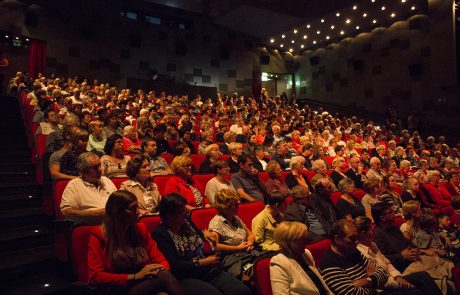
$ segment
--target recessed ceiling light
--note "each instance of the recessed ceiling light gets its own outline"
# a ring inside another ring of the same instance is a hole
[[[321,32],[319,30],[315,33],[317,33],[318,36]]]
[[[355,4],[353,7],[353,10],[356,10],[357,8],[357,6]]]
[[[351,20],[350,19],[346,19],[346,24],[352,23],[351,22]]]
[[[391,16],[393,18],[397,15],[395,13],[391,13],[390,17]]]
[[[337,11],[336,16],[339,17],[340,15],[339,11],[338,13]]]
[[[28,38],[25,39],[28,43],[29,39]]]
[[[270,42],[273,43],[276,41],[272,38],[271,40],[270,38]]]
[[[374,1],[376,0],[371,0],[372,3],[376,2]]]
[[[335,26],[333,25],[331,25],[330,29],[331,27],[331,30],[335,29]]]
[[[8,39],[10,37],[8,35],[4,35],[6,36],[4,37]]]
[[[296,34],[297,34],[298,30],[297,32],[297,29],[294,29],[293,33]]]
[[[19,37],[16,36],[15,39],[18,40],[19,40]]]
[[[329,40],[331,38],[328,36],[326,36],[326,39]]]
[[[307,39],[307,35],[305,35],[304,34],[303,39]]]
[[[293,52],[293,48],[291,48],[290,47],[289,52]]]
[[[317,43],[315,39],[313,42],[313,44],[316,44]]]
[[[382,6],[381,9],[383,11],[387,8],[384,6]]]
[[[372,22],[375,24],[376,22],[377,24],[377,20],[375,18]]]
[[[411,10],[415,10],[416,8],[417,7],[413,6],[412,5]]]
[[[307,24],[307,28],[309,29],[311,27],[310,24]]]
[[[366,18],[367,17],[367,13],[363,13],[363,17]]]
[[[344,33],[343,29],[341,32],[340,30],[340,34],[343,35]]]
[[[291,40],[291,43],[295,43],[295,40]]]
[[[303,44],[299,47],[304,48],[304,45]]]
[[[407,1],[405,0],[401,0],[402,3],[405,3]]]
[[[356,29],[359,30],[361,28],[358,26],[356,26]]]
[[[321,19],[321,23],[324,23],[326,21],[323,19]]]
[[[285,37],[284,33],[281,37],[284,39]]]
[[[284,46],[284,44],[280,44],[280,47],[283,48]]]

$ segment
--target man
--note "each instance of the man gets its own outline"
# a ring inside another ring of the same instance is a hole
[[[272,155],[271,160],[278,162],[280,165],[282,170],[286,170],[289,166],[290,160],[288,143],[283,140],[280,140],[276,145],[276,152]]]
[[[381,268],[373,264],[363,255],[356,249],[358,238],[358,234],[356,226],[350,221],[342,219],[333,224],[331,230],[331,246],[321,261],[319,267],[324,280],[331,291],[335,294],[376,294],[378,289],[383,289],[384,286],[388,279],[388,273]]]
[[[304,165],[307,170],[309,170],[312,168],[312,164],[315,148],[314,150],[314,145],[311,143],[307,143],[302,147],[302,151],[301,155],[305,158],[305,163]]]
[[[77,167],[81,177],[72,180],[68,183],[63,193],[60,208],[65,218],[80,223],[91,223],[97,224],[101,222],[105,212],[105,205],[111,193],[117,190],[114,184],[106,177],[102,175],[100,159],[95,153],[87,152],[80,155],[78,159]]]
[[[80,123],[80,116],[82,112],[82,104],[80,103],[72,103],[71,107],[68,110],[65,115],[64,122],[63,121],[64,126],[72,125],[76,122],[79,127]]]
[[[288,206],[284,214],[284,221],[296,221],[301,222],[307,225],[309,230],[309,240],[316,241],[328,236],[330,228],[330,224],[328,220],[322,219],[321,209],[313,207],[311,201],[312,195],[308,188],[300,185],[296,185],[291,191],[293,195],[293,200]]]
[[[242,202],[243,201],[264,201],[265,191],[265,186],[260,180],[258,176],[258,170],[253,167],[253,160],[249,156],[242,154],[238,159],[238,164],[240,168],[239,172],[232,174],[231,181],[237,192]]]
[[[371,166],[370,161],[370,155],[368,150],[366,149],[362,149],[361,152],[361,162],[364,166],[363,169],[370,169]]]
[[[328,235],[330,232],[330,228],[331,224],[337,220],[337,216],[336,212],[335,207],[330,198],[332,191],[332,187],[333,183],[327,178],[319,179],[314,188],[316,192],[311,195],[311,201],[312,207],[316,208],[320,215],[321,215],[321,219],[327,222],[326,228],[325,228]]]
[[[366,182],[366,177],[363,173],[364,166],[360,160],[358,156],[354,155],[350,158],[349,165],[350,163],[350,169],[345,173],[348,177],[354,181],[356,187],[360,189],[363,189],[363,184],[365,180]]]
[[[248,144],[249,140],[250,131],[251,131],[249,126],[245,124],[242,128],[242,133],[237,135],[236,138],[236,142],[244,144]]]
[[[155,136],[155,140],[157,144],[158,154],[166,153],[173,154],[172,148],[169,146],[168,142],[165,138],[165,134],[167,130],[166,126],[163,124],[159,124],[161,125],[157,125],[154,129]]]
[[[167,163],[165,159],[158,155],[157,150],[157,142],[153,139],[147,139],[142,142],[141,146],[143,154],[147,157],[151,171],[151,176],[164,175],[169,175],[173,174]]]
[[[371,167],[366,174],[367,179],[375,179],[381,182],[383,182],[383,179],[385,175],[384,171],[381,168],[381,163],[380,159],[376,157],[372,157],[370,161]]]
[[[55,131],[60,132],[62,131],[63,126],[60,124],[58,124],[59,120],[57,115],[55,111],[53,110],[46,110],[44,113],[44,117],[45,121],[39,123],[39,126],[36,131],[35,136],[42,134],[47,135]]]
[[[70,150],[70,145],[71,137],[75,134],[81,130],[76,126],[66,126],[61,134],[63,139],[63,146],[59,149],[51,153],[45,153],[43,159],[45,164],[47,159],[46,154],[49,158],[48,164],[49,174],[52,180],[63,179],[73,179],[78,176],[65,174],[61,172],[60,165],[60,161],[63,156],[66,152]],[[55,132],[51,133],[54,134]]]

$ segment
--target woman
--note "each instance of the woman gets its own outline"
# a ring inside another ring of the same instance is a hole
[[[268,181],[265,184],[268,193],[272,192],[273,191],[278,191],[280,192],[286,197],[291,195],[291,192],[287,185],[283,182],[281,178],[281,174],[282,170],[279,163],[276,161],[270,161],[267,165],[265,170],[269,177]]]
[[[404,203],[402,207],[402,211],[405,219],[405,221],[400,227],[401,231],[407,240],[411,241],[413,238],[419,227],[418,221],[421,214],[422,214],[421,205],[418,201],[412,200]]]
[[[173,159],[170,168],[174,174],[174,176],[170,176],[165,186],[165,194],[174,193],[178,193],[184,196],[187,201],[186,209],[191,210],[196,208],[205,207],[211,207],[207,198],[203,197],[199,190],[193,186],[191,178],[192,174],[192,162],[190,158],[185,156],[178,156]]]
[[[403,201],[402,201],[401,197],[402,191],[401,187],[396,181],[393,175],[386,175],[383,179],[383,186],[381,194],[382,195],[381,200],[384,201],[390,202],[393,206],[395,210],[395,214],[402,214],[401,209]],[[390,196],[386,200],[383,196],[383,195]]]
[[[147,117],[141,117],[137,119],[136,127],[137,137],[140,141],[141,140],[148,138],[154,138],[154,134],[153,129]]]
[[[212,168],[215,176],[207,182],[205,190],[205,194],[212,204],[215,202],[214,198],[217,192],[223,189],[230,190],[236,192],[236,190],[232,183],[226,178],[229,174],[229,170],[228,165],[224,160],[220,159],[214,163]]]
[[[204,160],[200,166],[199,171],[200,174],[208,174],[213,173],[212,165],[218,160],[221,155],[220,149],[218,145],[216,144],[212,144],[210,145],[205,148],[206,160]]]
[[[393,176],[394,179],[399,185],[400,183],[401,185],[405,178],[404,177],[400,171],[398,171],[398,168],[396,163],[394,160],[390,160],[389,162],[389,166],[387,171],[387,175]]]
[[[265,253],[264,251],[254,250],[254,235],[246,226],[242,220],[236,215],[238,210],[239,198],[237,194],[234,190],[222,189],[215,196],[214,203],[214,207],[218,210],[218,214],[210,221],[209,226],[210,231],[217,233],[216,248],[223,256],[222,263],[222,268],[226,271],[243,280],[248,280],[252,271],[252,266],[257,258]]]
[[[255,149],[253,157],[254,164],[253,162],[254,168],[255,168],[260,172],[261,172],[265,171],[267,164],[267,162],[265,158],[266,156],[266,150],[264,146],[257,146]],[[244,155],[250,156],[252,156],[248,154],[246,154]]]
[[[290,163],[291,172],[290,173],[286,175],[285,181],[290,190],[291,189],[297,185],[301,185],[309,189],[309,191],[313,191],[313,189],[307,177],[302,173],[305,169],[305,158],[302,156],[295,156],[291,158]]]
[[[460,181],[459,183],[460,177],[460,173],[459,171],[456,171],[446,174],[445,179],[447,182],[445,185],[447,190],[451,193],[452,196],[459,196],[460,194]]]
[[[316,267],[314,259],[310,251],[304,247],[307,241],[308,230],[305,224],[298,222],[293,222],[283,221],[276,229],[274,235],[275,241],[281,246],[281,252],[272,258],[270,262],[270,278],[273,295],[296,294],[332,294],[324,282],[320,273]]]
[[[126,191],[116,191],[110,195],[106,204],[104,221],[101,226],[94,229],[90,236],[88,254],[88,273],[90,285],[103,287],[107,294],[155,294],[161,292],[165,292],[169,294],[184,294],[177,281],[169,271],[170,267],[168,262],[158,248],[156,243],[150,236],[143,225],[137,223],[137,210],[138,202],[133,194]]]
[[[198,146],[198,154],[206,154],[206,147],[207,147],[213,143],[213,132],[212,127],[209,131],[209,129],[202,132],[201,136],[202,140],[202,141]]]
[[[189,211],[186,209],[187,201],[184,197],[176,193],[165,196],[160,202],[159,208],[161,220],[161,224],[156,229],[153,233],[153,237],[157,242],[160,249],[170,263],[172,272],[177,278],[181,279],[181,284],[188,294],[229,294],[239,294],[248,295],[252,293],[243,283],[231,275],[217,268],[220,263],[220,256],[216,254],[206,256],[204,253],[204,241],[208,239],[213,245],[217,235],[206,230],[202,232],[197,229],[186,217]]]
[[[127,177],[126,172],[126,167],[128,162],[131,158],[127,155],[124,155],[122,150],[123,144],[122,137],[118,134],[114,134],[108,138],[104,147],[105,155],[101,157],[102,174],[108,178],[123,177]]]
[[[366,216],[372,220],[373,220],[371,212],[371,207],[380,202],[381,202],[380,196],[383,188],[381,182],[377,179],[369,179],[364,182],[364,189],[366,193],[362,199],[361,202],[363,206],[365,209],[365,216]]]
[[[123,132],[122,145],[122,149],[123,153],[136,154],[138,154],[142,152],[141,147],[142,141],[138,139],[136,130],[134,126],[130,125],[124,127]]]
[[[400,167],[400,174],[403,178],[404,180],[408,178],[409,177],[411,177],[413,173],[412,174],[411,167],[411,163],[407,160],[402,160],[399,165]]]
[[[252,155],[255,153],[256,149],[257,145],[258,147],[256,135],[252,134],[254,135],[250,135],[249,140],[245,147],[243,149],[243,153],[247,155]]]
[[[261,246],[263,250],[272,251],[279,251],[280,249],[279,245],[275,242],[274,237],[274,231],[277,226],[282,220],[282,214],[286,209],[287,206],[283,194],[277,191],[274,191],[269,194],[266,200],[266,208],[253,218],[252,223],[252,228],[254,235],[256,243]]]
[[[240,168],[238,162],[238,157],[242,155],[243,154],[242,143],[232,142],[228,145],[229,153],[230,151],[230,156],[227,160],[227,163],[230,169],[230,173],[236,173],[238,172]]]
[[[418,201],[421,205],[423,202],[420,192],[419,188],[419,184],[416,178],[412,177],[411,177],[404,181],[402,188],[403,192],[401,196],[403,203],[409,201],[414,200]]]
[[[90,133],[89,138],[87,145],[86,150],[90,152],[96,152],[101,157],[104,153],[104,147],[107,139],[103,136],[103,124],[101,121],[97,120],[89,123],[88,128]]]
[[[338,186],[339,181],[347,177],[343,171],[344,170],[346,165],[345,162],[345,158],[341,157],[342,156],[338,156],[333,159],[332,164],[333,170],[330,176],[336,186]]]
[[[141,216],[154,214],[158,212],[158,205],[161,198],[157,185],[151,181],[149,162],[145,155],[138,155],[128,161],[126,168],[126,174],[130,179],[122,183],[120,189],[128,191],[134,194],[138,201],[139,212]]]
[[[78,158],[80,154],[86,152],[86,148],[89,136],[88,132],[85,130],[79,130],[78,132],[74,133],[71,138],[70,149],[64,154],[60,160],[60,173],[67,175],[79,176],[77,166]]]
[[[342,194],[335,206],[337,210],[336,210],[338,215],[336,219],[342,219],[344,218],[350,221],[359,216],[365,215],[365,211],[364,207],[361,202],[354,197],[353,193],[356,189],[353,180],[349,178],[344,178],[339,183],[339,189]]]

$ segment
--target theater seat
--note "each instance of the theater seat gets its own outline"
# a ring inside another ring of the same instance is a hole
[[[198,209],[192,210],[191,215],[191,219],[197,228],[201,230],[208,229],[209,223],[212,219],[218,212],[215,208],[201,208],[203,209]]]
[[[121,185],[124,181],[128,180],[128,178],[112,178],[110,179],[117,189],[118,190],[120,189]]]
[[[156,228],[161,222],[160,216],[158,215],[151,215],[149,216],[144,216],[139,219],[139,223],[140,223],[144,224],[146,228],[149,233],[153,232]]]
[[[174,159],[174,155],[170,154],[166,154],[164,153],[160,155],[163,159],[165,159],[168,165],[171,164],[172,160]]]
[[[271,295],[272,293],[271,283],[270,278],[270,264],[271,258],[264,258],[257,261],[256,262],[254,267],[255,273],[254,278],[257,291],[259,295]]]
[[[238,210],[237,214],[240,219],[245,223],[246,227],[250,230],[252,230],[252,219],[264,209],[265,207],[264,203],[259,201],[255,201],[253,202],[245,203],[241,203]]]
[[[335,206],[339,200],[342,194],[342,192],[338,191],[336,191],[331,193],[330,198],[331,201],[334,205]]]
[[[192,184],[198,189],[199,189],[202,194],[205,195],[205,192],[206,186],[209,180],[211,180],[214,176],[214,174],[197,174],[192,176]]]
[[[71,257],[72,269],[75,277],[77,281],[84,284],[88,284],[88,249],[90,236],[91,232],[98,226],[77,226],[73,228],[71,236]]]
[[[163,196],[165,195],[165,190],[167,181],[169,180],[170,176],[155,176],[153,180],[154,183],[157,184],[160,195]]]
[[[352,193],[355,198],[360,201],[361,201],[361,200],[364,196],[365,195],[365,191],[361,189],[357,189],[359,190],[356,190]]]
[[[69,181],[70,180],[56,180],[53,185],[53,200],[55,216],[56,220],[62,220],[64,219],[62,213],[60,209],[60,205],[62,197],[63,192]]]
[[[322,259],[328,250],[331,244],[331,242],[329,239],[325,239],[318,242],[312,244],[308,244],[305,248],[309,250],[312,254],[313,257],[315,261],[315,265],[319,265]]]
[[[199,171],[199,169],[202,163],[206,160],[206,156],[205,155],[197,154],[191,154],[190,158],[191,158],[192,163],[196,169],[196,171]]]

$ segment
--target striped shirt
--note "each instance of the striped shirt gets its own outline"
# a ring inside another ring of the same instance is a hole
[[[377,289],[356,287],[353,283],[353,281],[369,277],[373,278],[373,281],[377,282],[377,288],[383,288],[388,279],[388,274],[381,268],[377,266],[375,272],[368,276],[366,270],[369,264],[369,260],[358,251],[346,257],[337,254],[330,249],[329,249],[322,260],[319,266],[322,276],[328,287],[333,293],[338,295],[342,294],[365,295],[377,293]]]

